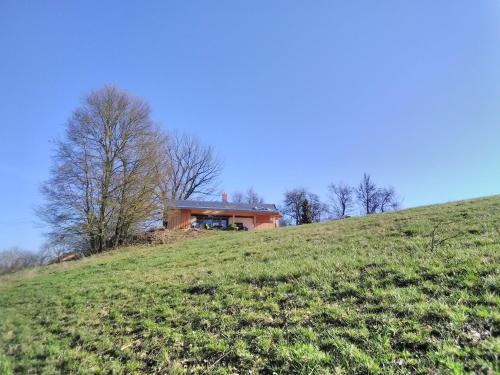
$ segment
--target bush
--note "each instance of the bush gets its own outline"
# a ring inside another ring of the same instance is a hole
[[[227,230],[235,231],[239,230],[238,226],[235,224],[234,223],[230,224],[227,228]]]

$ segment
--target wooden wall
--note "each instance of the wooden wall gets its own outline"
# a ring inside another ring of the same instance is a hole
[[[179,210],[175,209],[170,209],[168,213],[168,224],[167,229],[185,229],[190,228],[191,224],[191,211],[187,209],[183,209]]]
[[[271,214],[266,214],[258,213],[254,215],[244,212],[240,212],[204,210],[174,209],[170,209],[168,213],[168,229],[187,229],[191,227],[191,215],[196,214],[213,215],[228,216],[230,223],[233,222],[233,213],[235,217],[234,222],[243,222],[250,230],[257,229],[268,229],[277,228],[281,215]]]

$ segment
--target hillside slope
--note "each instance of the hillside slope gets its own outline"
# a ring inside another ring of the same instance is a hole
[[[468,372],[491,373],[499,371],[500,333],[500,196],[327,223],[260,232],[224,233],[167,246],[123,249],[73,263],[49,266],[0,279],[0,373],[226,373],[399,373]]]

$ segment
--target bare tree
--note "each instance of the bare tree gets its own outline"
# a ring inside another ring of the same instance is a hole
[[[293,189],[295,190],[290,190],[285,193],[285,198],[283,204],[283,210],[284,214],[288,216],[296,225],[300,225],[301,221],[302,211],[302,205],[307,196],[307,192],[303,189]]]
[[[38,216],[50,226],[49,241],[56,246],[63,244],[72,250],[94,253],[119,245],[143,222],[152,216],[157,208],[154,198],[157,181],[159,141],[162,138],[150,119],[150,109],[147,103],[113,86],[106,86],[101,89],[91,92],[84,100],[81,106],[75,110],[67,125],[65,139],[57,142],[51,172],[51,178],[42,186],[42,192],[48,202],[38,210]]]
[[[256,193],[252,186],[246,192],[244,201],[249,204],[259,205],[264,203],[264,199]]]
[[[302,188],[286,191],[283,207],[283,212],[297,225],[302,224],[304,201],[308,201],[307,205],[308,205],[311,212],[312,221],[318,222],[322,219],[322,214],[326,212],[326,206],[320,200],[318,195],[309,192]]]
[[[360,206],[365,214],[371,214],[376,212],[379,207],[379,191],[375,183],[371,179],[370,175],[364,172],[363,178],[356,190],[357,197],[359,202]]]
[[[387,188],[383,188],[379,189],[378,194],[379,208],[380,212],[385,212],[389,210],[398,210],[401,205],[397,196],[394,187],[389,187]]]
[[[394,188],[390,187],[378,188],[371,178],[370,175],[365,173],[361,182],[356,190],[356,192],[360,207],[365,214],[371,214],[377,212],[385,212],[389,210],[396,210],[400,208],[401,204]]]
[[[307,195],[307,199],[309,204],[311,208],[311,211],[313,222],[320,222],[322,219],[324,214],[328,212],[328,206],[322,202],[317,194],[312,193],[308,192]]]
[[[30,251],[22,249],[18,247],[13,247],[8,249],[2,250],[0,252],[0,274],[15,272],[26,268],[30,268],[40,264],[40,257],[36,254]]]
[[[164,182],[164,190],[167,195],[167,199],[175,199],[186,200],[193,197],[210,195],[214,193],[223,165],[221,160],[215,153],[212,147],[202,144],[197,137],[173,132],[169,135],[169,139],[164,150],[169,164]]]
[[[354,202],[353,195],[354,189],[350,186],[341,182],[337,184],[331,183],[328,188],[330,192],[330,198],[332,202],[332,210],[334,214],[337,218],[342,218],[346,216],[351,210],[353,206]]]
[[[40,250],[40,264],[48,264],[57,259],[61,258],[65,254],[69,252],[68,248],[66,247],[64,243],[53,243],[46,241],[42,246]]]
[[[167,135],[168,139],[162,143],[162,150],[163,158],[159,184],[160,200],[162,205],[163,217],[163,224],[167,227],[168,219],[168,212],[167,208],[169,200],[185,200],[202,196],[207,196],[211,195],[215,192],[220,174],[222,170],[223,164],[219,157],[215,153],[212,147],[202,144],[197,137],[173,132]]]
[[[243,193],[239,192],[234,192],[232,195],[231,201],[235,203],[243,203],[244,201],[244,197]]]
[[[232,194],[232,202],[239,203],[244,203],[256,205],[262,204],[265,202],[264,201],[263,197],[259,196],[251,186],[244,194],[240,192],[236,192]]]

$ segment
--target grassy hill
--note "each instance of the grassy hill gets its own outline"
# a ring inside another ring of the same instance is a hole
[[[122,249],[69,264],[54,265],[0,278],[0,372],[33,373],[273,373],[426,373],[499,372],[500,332],[500,196],[325,223],[262,232],[226,233],[164,246]]]

